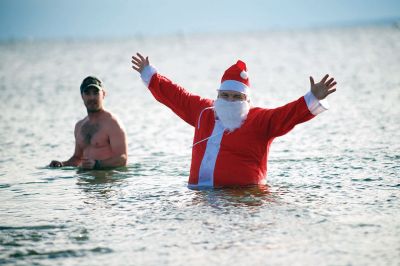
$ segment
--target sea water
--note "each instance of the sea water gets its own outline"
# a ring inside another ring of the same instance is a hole
[[[11,265],[400,265],[400,32],[397,27],[379,27],[346,28],[211,35],[179,35],[102,40],[12,41],[0,43],[0,264]],[[194,93],[215,99],[221,76],[225,69],[240,59],[247,63],[251,85],[252,105],[273,108],[299,98],[309,90],[309,75],[319,81],[327,72],[338,80],[337,92],[329,96],[330,110],[297,127],[288,134],[275,140],[270,149],[267,185],[262,187],[198,190],[187,189],[193,129],[154,99],[131,67],[131,56],[137,52],[147,55],[159,72]],[[67,160],[74,151],[74,124],[87,114],[79,93],[79,84],[85,76],[94,74],[103,79],[106,89],[105,107],[119,117],[125,127],[128,138],[129,161],[127,167],[105,171],[84,171],[71,167],[52,169],[46,167],[52,159]]]

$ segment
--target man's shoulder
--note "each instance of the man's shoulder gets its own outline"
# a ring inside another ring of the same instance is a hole
[[[87,116],[82,119],[77,121],[75,127],[81,127],[87,120],[88,122],[88,116]]]
[[[111,112],[106,110],[104,110],[104,119],[103,117],[104,122],[110,126],[114,127],[123,128],[123,125],[118,116]]]
[[[117,122],[119,121],[119,119],[117,115],[107,110],[104,110],[104,115],[103,119],[108,121],[112,121]]]

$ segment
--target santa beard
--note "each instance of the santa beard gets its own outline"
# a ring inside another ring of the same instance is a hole
[[[245,120],[250,109],[250,105],[248,101],[234,101],[232,102],[219,98],[214,101],[214,109],[219,120],[222,122],[223,126],[231,132],[240,127]]]

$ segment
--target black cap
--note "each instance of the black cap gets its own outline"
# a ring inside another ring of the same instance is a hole
[[[80,89],[81,95],[87,88],[92,87],[96,88],[99,90],[104,90],[103,82],[98,78],[94,76],[88,76],[83,80],[81,84]]]

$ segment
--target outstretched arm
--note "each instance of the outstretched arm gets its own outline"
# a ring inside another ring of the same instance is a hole
[[[212,100],[202,98],[187,91],[182,87],[174,83],[167,78],[157,73],[156,69],[152,66],[150,64],[148,57],[145,57],[139,53],[132,57],[132,68],[140,73],[142,79],[156,100],[170,108],[173,112],[190,125],[195,126],[201,110],[212,105]]]
[[[267,131],[269,136],[274,137],[281,136],[285,134],[295,127],[297,124],[302,123],[312,118],[322,112],[328,109],[328,103],[323,101],[327,96],[336,91],[336,82],[332,76],[330,79],[328,74],[322,78],[320,82],[315,83],[313,78],[310,76],[311,90],[303,97],[301,97],[297,100],[280,107],[265,112],[265,116],[268,122],[268,126]]]

